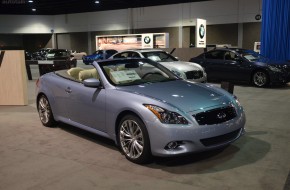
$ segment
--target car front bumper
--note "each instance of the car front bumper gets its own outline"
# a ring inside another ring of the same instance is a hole
[[[243,135],[245,131],[244,127],[246,119],[244,113],[242,113],[234,119],[223,123],[211,125],[199,125],[195,124],[183,125],[168,125],[162,124],[158,121],[152,122],[146,122],[150,138],[151,147],[151,151],[154,156],[160,156],[164,157],[204,151],[223,147],[233,142]],[[179,144],[176,148],[170,149],[168,148],[168,144],[171,142]]]
[[[270,75],[270,83],[273,84],[279,84],[288,83],[290,80],[290,73],[284,72],[272,72],[268,75]]]

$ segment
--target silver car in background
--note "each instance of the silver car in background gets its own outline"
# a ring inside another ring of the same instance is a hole
[[[187,80],[198,82],[203,82],[203,83],[207,82],[207,75],[203,68],[198,64],[192,62],[188,62],[180,61],[179,60],[168,53],[162,50],[158,49],[142,49],[140,50],[129,50],[114,54],[114,55],[109,58],[110,59],[123,58],[148,58],[161,64],[181,78]]]
[[[90,69],[74,68],[48,73],[40,77],[36,84],[37,100],[37,107],[42,124],[49,127],[55,126],[57,122],[63,122],[91,132],[114,140],[129,161],[140,164],[148,162],[152,156],[175,156],[188,153],[210,150],[224,147],[237,139],[244,134],[245,116],[243,109],[236,97],[220,88],[207,84],[192,82],[181,79],[160,64],[148,59],[119,59],[94,62]],[[152,68],[156,72],[148,72],[148,67]]]

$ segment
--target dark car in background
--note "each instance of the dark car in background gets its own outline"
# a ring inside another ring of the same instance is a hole
[[[45,57],[46,60],[70,60],[74,58],[71,54],[71,52],[69,50],[65,49],[50,49],[47,53]]]
[[[96,51],[92,54],[87,56],[83,56],[82,59],[83,59],[83,63],[87,65],[91,64],[96,60],[100,60],[107,59],[113,55],[114,54],[118,52],[119,51],[117,51],[113,49],[110,49],[106,50],[98,50]]]
[[[48,51],[52,50],[52,48],[43,48],[38,51],[32,53],[31,56],[30,60],[45,60],[46,58],[46,56]]]
[[[207,74],[208,80],[216,80],[234,82],[242,81],[246,82],[251,83],[258,87],[264,87],[270,84],[287,84],[290,80],[290,67],[289,63],[285,62],[274,62],[270,60],[251,50],[236,48],[225,48],[223,49],[215,49],[204,53],[196,57],[190,59],[190,63],[191,62],[197,63],[204,67]]]

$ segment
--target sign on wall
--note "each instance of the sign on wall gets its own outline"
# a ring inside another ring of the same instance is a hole
[[[121,51],[129,49],[153,48],[169,48],[169,34],[167,33],[152,33],[148,34],[130,34],[116,35],[96,36],[96,50],[99,50],[114,49],[118,51]]]
[[[142,49],[149,48],[154,48],[153,43],[153,34],[142,34]]]
[[[197,19],[196,24],[196,34],[195,47],[201,48],[205,48],[206,46],[206,20],[202,19]]]

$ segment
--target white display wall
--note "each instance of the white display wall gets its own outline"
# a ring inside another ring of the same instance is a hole
[[[83,13],[51,16],[21,15],[0,15],[0,33],[52,33],[50,32],[59,33],[93,31],[126,30],[143,28],[168,27],[174,27],[191,26],[195,25],[195,18],[201,18],[206,19],[208,25],[233,23],[256,22],[255,17],[256,14],[260,13],[261,0],[215,0],[213,1],[197,2],[169,5],[149,7],[129,9]]]

